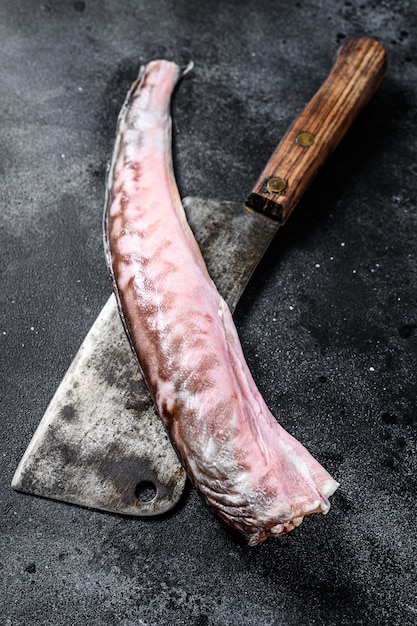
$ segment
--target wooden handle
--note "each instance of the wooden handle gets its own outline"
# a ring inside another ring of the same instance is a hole
[[[337,59],[329,76],[309,103],[296,119],[274,152],[256,184],[246,203],[247,208],[263,214],[280,223],[284,223],[321,166],[337,146],[360,111],[372,96],[382,80],[386,66],[386,53],[382,45],[372,38],[356,38],[348,41],[339,49]]]

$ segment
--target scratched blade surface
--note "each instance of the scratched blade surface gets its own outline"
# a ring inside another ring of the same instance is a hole
[[[277,224],[265,218],[246,210],[243,204],[239,203],[205,199],[194,197],[188,197],[182,200],[191,227],[198,242],[209,271],[216,285],[218,290],[225,299],[233,312],[255,268],[262,257],[278,228]]]
[[[50,403],[13,477],[12,487],[18,491],[121,514],[145,516],[162,514],[175,506],[182,494],[186,480],[186,474],[179,462],[156,412],[121,322],[113,294],[105,305],[84,341]],[[241,204],[221,201],[187,198],[182,201],[213,280],[233,311],[249,279],[277,229],[277,225],[247,211]]]

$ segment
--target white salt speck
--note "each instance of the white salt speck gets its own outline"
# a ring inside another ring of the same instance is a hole
[[[7,334],[6,331],[3,331],[2,334],[5,335]]]
[[[30,328],[31,331],[34,331],[34,327],[32,325]]]
[[[374,273],[375,271],[375,269],[373,268],[371,268],[371,273]]]
[[[65,159],[65,154],[62,153],[61,156],[62,159]]]
[[[402,299],[399,297],[396,299],[399,301]]]
[[[272,319],[273,322],[277,321],[277,319],[278,318],[274,317]]]
[[[294,308],[293,304],[292,306],[291,304],[289,307],[289,310],[293,310]]]
[[[320,268],[320,264],[318,263],[316,263],[315,266],[316,268]]]
[[[334,258],[333,255],[332,257],[331,255],[330,260],[332,260],[333,262]]]
[[[355,274],[358,272],[354,269],[353,271],[352,269],[352,273]]]
[[[79,92],[82,92],[83,91],[83,87],[79,86],[78,89]]]
[[[375,368],[371,366],[369,369],[369,371],[374,372],[375,370]]]
[[[342,241],[340,245],[342,246],[340,247],[345,247],[345,243],[343,242]]]

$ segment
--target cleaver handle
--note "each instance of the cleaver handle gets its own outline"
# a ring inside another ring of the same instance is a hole
[[[386,66],[386,52],[382,45],[374,39],[363,37],[349,40],[339,49],[335,63],[327,79],[294,122],[281,141],[265,167],[246,203],[248,209],[265,215],[279,223],[284,223],[324,162],[337,146],[358,114],[374,93],[383,79]]]

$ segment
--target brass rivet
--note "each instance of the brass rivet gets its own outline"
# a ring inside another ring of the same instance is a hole
[[[284,179],[277,177],[271,177],[266,183],[266,187],[268,192],[275,193],[281,193],[286,189],[287,185],[287,181]]]
[[[296,143],[302,147],[309,147],[314,144],[315,140],[315,136],[310,132],[309,131],[305,131],[300,133],[299,133],[296,138]]]

